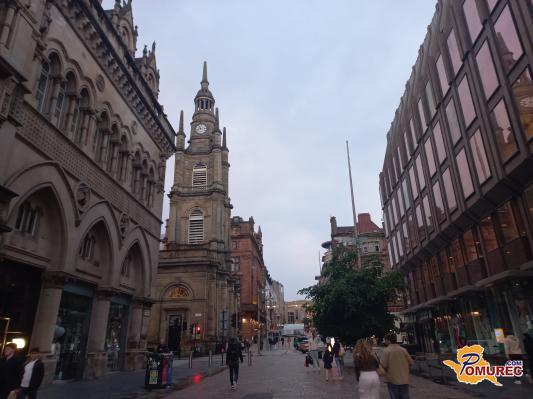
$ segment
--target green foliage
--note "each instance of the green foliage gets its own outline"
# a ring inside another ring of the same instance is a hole
[[[394,328],[394,316],[387,312],[387,303],[396,299],[398,290],[405,289],[402,275],[397,271],[383,272],[383,266],[378,257],[367,257],[360,270],[356,268],[358,255],[354,248],[339,246],[333,251],[332,259],[323,266],[321,281],[317,284],[303,289],[298,292],[313,302],[309,309],[313,317],[313,324],[323,336],[330,336],[339,337],[343,342],[354,343],[357,339],[374,335],[381,336]]]

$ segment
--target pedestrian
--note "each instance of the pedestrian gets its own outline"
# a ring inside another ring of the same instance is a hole
[[[281,340],[282,348],[284,348],[284,337],[282,337]]]
[[[231,388],[233,390],[237,390],[237,383],[239,375],[239,359],[242,364],[243,362],[243,357],[240,344],[232,337],[229,342],[226,357],[226,363],[229,367],[229,372]]]
[[[358,391],[360,399],[380,399],[380,382],[378,373],[379,363],[376,357],[371,352],[371,343],[364,339],[359,339],[356,343],[353,354],[355,372],[358,383]]]
[[[34,348],[29,351],[28,359],[24,366],[24,373],[20,384],[20,388],[17,399],[37,399],[37,391],[41,384],[44,376],[44,366],[42,362],[39,358],[39,348]]]
[[[328,343],[324,352],[322,360],[323,360],[324,368],[325,369],[326,381],[329,381],[329,377],[331,373],[332,365],[334,359],[331,344]]]
[[[530,383],[533,382],[533,339],[530,333],[525,333],[523,334],[524,338],[523,341],[525,352],[527,355],[528,359],[529,373],[528,377],[527,377]]]
[[[406,349],[397,344],[397,338],[395,333],[389,333],[384,338],[384,343],[388,346],[384,349],[380,360],[380,364],[385,372],[385,381],[387,382],[389,394],[391,399],[409,399],[409,381],[410,367],[413,363],[413,361]]]
[[[512,360],[523,360],[523,352],[520,346],[520,343],[517,337],[516,337],[511,333],[507,335],[503,340],[505,352],[507,359]],[[521,384],[520,377],[515,377],[514,384]]]
[[[0,399],[6,399],[12,390],[16,390],[19,388],[23,373],[23,361],[16,355],[17,346],[13,343],[9,343],[5,345],[2,358],[0,360]]]
[[[335,338],[335,342],[333,346],[333,351],[335,363],[337,367],[337,377],[339,380],[343,380],[344,359],[345,351],[345,350],[340,341],[339,338]]]
[[[317,333],[313,331],[311,335],[309,336],[308,337],[309,351],[312,359],[313,360],[312,364],[314,369],[319,371],[320,370],[320,366],[318,357],[318,353],[319,347],[321,343],[320,338],[315,334]]]

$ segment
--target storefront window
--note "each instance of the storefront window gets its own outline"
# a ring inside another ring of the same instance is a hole
[[[497,209],[498,219],[503,236],[506,243],[508,243],[518,238],[519,237],[519,233],[513,213],[511,205],[508,201],[507,203]]]
[[[436,66],[443,96],[445,95],[448,90],[449,86],[445,70],[442,53],[438,58],[436,62]]]
[[[533,138],[533,114],[531,110],[533,106],[533,83],[530,71],[526,68],[522,73],[518,79],[514,82],[512,90],[513,90],[513,95],[519,111],[522,128],[526,138],[529,139]]]
[[[497,41],[504,68],[509,71],[522,54],[523,52],[522,46],[518,37],[511,13],[508,6],[506,6],[498,18],[494,26],[496,33]]]
[[[513,129],[510,123],[506,105],[503,99],[496,105],[491,115],[493,124],[493,130],[501,157],[504,162],[511,158],[517,152],[517,146]]]
[[[458,46],[455,34],[453,30],[452,30],[447,40],[447,43],[450,56],[453,68],[454,74],[455,75],[456,75],[460,68],[462,64]]]
[[[473,185],[470,173],[469,167],[466,156],[465,150],[464,148],[457,154],[456,159],[457,165],[458,167],[461,184],[463,190],[464,198],[467,199],[474,191]]]
[[[496,237],[495,232],[492,221],[492,218],[489,216],[481,221],[480,225],[481,233],[484,245],[487,252],[490,252],[498,248],[498,243]]]
[[[435,174],[436,170],[435,160],[434,159],[432,143],[430,138],[428,138],[425,143],[424,145],[429,172],[431,177]]]
[[[470,36],[472,42],[474,42],[481,31],[482,27],[479,15],[476,4],[476,1],[466,0],[463,4],[463,9],[468,29]]]
[[[480,130],[478,129],[470,139],[469,142],[471,150],[473,155],[475,168],[479,183],[481,184],[485,182],[491,175],[490,168],[488,162],[487,157]]]
[[[437,123],[434,128],[433,132],[434,132],[435,145],[436,147],[439,164],[439,165],[443,163],[446,158],[446,151],[444,145],[440,123]]]
[[[455,107],[453,97],[446,107],[446,114],[450,131],[450,135],[452,139],[452,144],[456,144],[461,137],[461,133],[458,121]]]
[[[443,221],[446,217],[444,210],[443,202],[441,193],[440,184],[438,180],[437,179],[433,186],[433,193],[435,201],[436,218],[439,222]]]
[[[468,81],[468,77],[465,75],[463,79],[459,85],[458,88],[459,97],[463,115],[466,128],[468,128],[476,116],[475,110]]]
[[[443,173],[442,178],[443,176],[444,189],[448,205],[450,212],[456,209],[457,205],[456,200],[455,193],[451,179],[450,171],[451,170],[447,169]]]
[[[489,47],[487,42],[485,42],[479,51],[476,57],[476,61],[480,75],[486,99],[490,98],[498,86],[499,84],[497,75],[495,70],[494,65]]]
[[[123,357],[124,353],[128,314],[128,306],[124,304],[112,302],[110,306],[106,337],[107,367],[109,371],[114,371],[122,369],[123,363]]]

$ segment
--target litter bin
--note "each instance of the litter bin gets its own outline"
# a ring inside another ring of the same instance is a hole
[[[173,354],[172,352],[168,353],[156,353],[152,352],[147,355],[145,379],[145,389],[163,388],[172,385],[172,376]]]

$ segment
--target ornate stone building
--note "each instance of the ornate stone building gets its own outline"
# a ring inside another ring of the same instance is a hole
[[[98,0],[33,1],[4,1],[0,3],[0,183],[3,207],[0,217],[3,231],[11,229],[0,236],[0,317],[9,318],[8,342],[18,337],[26,341],[26,346],[38,346],[45,363],[47,381],[96,377],[110,371],[142,367],[150,309],[154,297],[151,289],[156,272],[162,209],[165,161],[174,151],[174,132],[158,101],[159,74],[156,65],[155,44],[150,52],[145,48],[140,58],[135,58],[137,30],[133,23],[131,3],[115,3],[114,9],[105,11]]]
[[[219,127],[218,109],[214,107],[215,103],[207,78],[207,67],[204,63],[201,87],[194,100],[195,110],[192,118],[189,145],[185,147],[185,134],[183,126],[183,113],[181,113],[175,157],[175,173],[174,182],[170,195],[170,211],[166,232],[165,245],[160,254],[159,270],[156,283],[157,301],[153,308],[150,329],[150,341],[153,345],[166,344],[176,351],[178,344],[185,353],[195,346],[205,351],[238,332],[231,324],[231,315],[238,313],[239,282],[231,274],[230,234],[229,230],[232,205],[228,196],[229,163],[225,128],[221,131]]]

